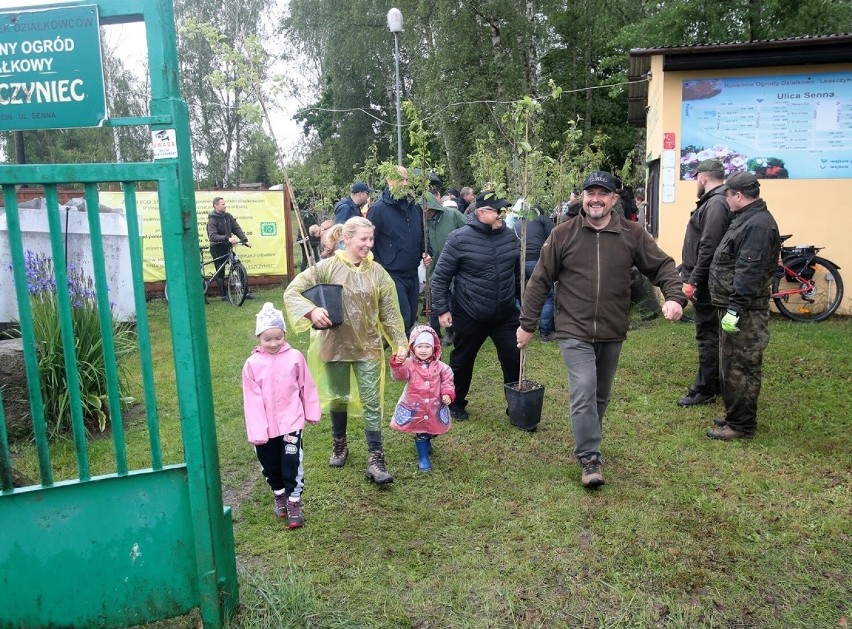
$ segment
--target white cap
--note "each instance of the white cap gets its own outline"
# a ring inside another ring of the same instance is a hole
[[[286,332],[286,327],[282,311],[275,309],[271,302],[265,302],[261,310],[256,316],[256,328],[255,335],[258,336],[267,329],[274,328],[278,328]]]
[[[427,331],[423,331],[417,336],[413,345],[416,347],[423,344],[427,344],[434,348],[434,339],[433,334]]]

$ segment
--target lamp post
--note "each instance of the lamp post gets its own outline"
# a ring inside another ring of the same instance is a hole
[[[388,12],[387,17],[388,29],[394,34],[395,62],[395,81],[397,128],[398,162],[399,167],[403,165],[401,122],[401,106],[400,102],[401,94],[399,64],[399,34],[402,30],[403,19],[401,11],[396,8],[391,8]]]

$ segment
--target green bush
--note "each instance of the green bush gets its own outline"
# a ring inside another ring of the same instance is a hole
[[[35,338],[37,343],[39,372],[48,434],[51,439],[71,431],[71,411],[57,301],[56,284],[52,260],[46,256],[27,251],[25,260]],[[109,418],[106,371],[102,337],[98,316],[97,297],[92,278],[70,264],[67,270],[68,290],[71,303],[72,325],[84,423],[88,431],[96,425],[101,432],[105,430]],[[128,385],[126,359],[135,352],[136,336],[133,327],[113,321],[112,325],[118,379],[123,401],[129,401],[124,395]]]

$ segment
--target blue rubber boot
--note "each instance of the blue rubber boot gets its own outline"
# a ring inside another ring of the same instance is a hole
[[[424,472],[431,471],[431,464],[429,456],[430,444],[428,439],[416,439],[415,444],[418,456],[418,464],[419,470]]]

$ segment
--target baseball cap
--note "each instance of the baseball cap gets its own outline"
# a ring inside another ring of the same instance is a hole
[[[492,190],[484,190],[476,196],[475,204],[475,209],[479,209],[485,207],[491,208],[498,211],[503,208],[510,206],[512,204],[506,199],[501,199],[497,197],[497,193]]]
[[[718,175],[719,177],[723,177],[725,173],[725,168],[721,161],[717,159],[705,159],[699,163],[694,172],[694,176],[700,173],[712,173]]]
[[[596,171],[588,175],[583,184],[583,190],[596,186],[605,188],[611,192],[615,192],[621,187],[618,181],[611,173],[604,171]]]
[[[747,171],[740,171],[730,176],[725,182],[726,188],[736,192],[737,191],[745,193],[751,196],[760,192],[760,184],[758,179],[751,173]]]
[[[353,193],[366,192],[371,193],[375,191],[364,182],[355,182],[351,187],[351,192]]]

